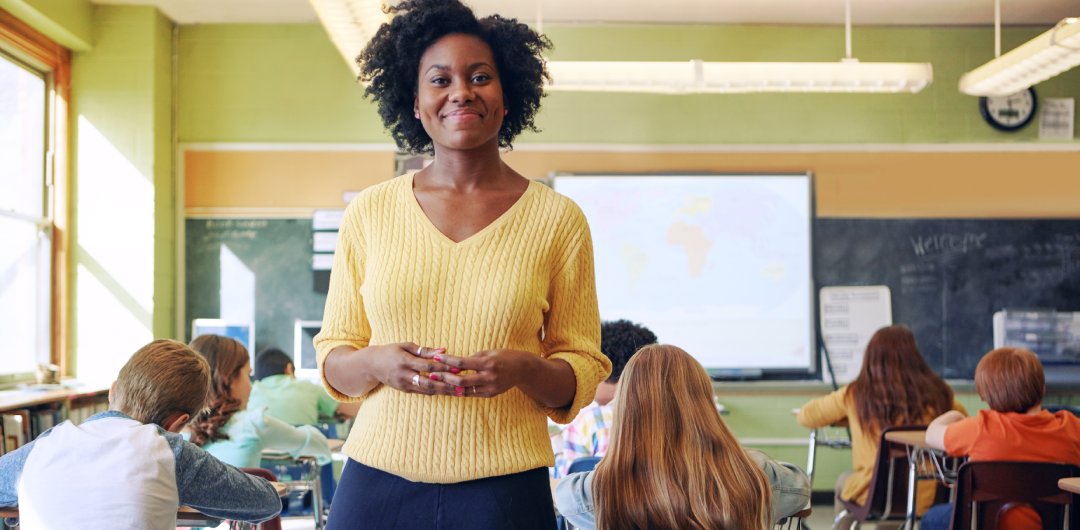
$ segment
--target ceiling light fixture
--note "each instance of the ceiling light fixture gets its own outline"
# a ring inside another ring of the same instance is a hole
[[[390,20],[390,16],[384,11],[382,0],[310,0],[323,26],[329,35],[332,42],[345,59],[354,75],[359,75],[359,68],[355,60],[369,40],[373,37],[381,25]]]
[[[959,90],[966,94],[978,96],[1007,96],[1018,92],[1055,76],[1080,64],[1080,21],[1076,18],[1066,18],[1059,22],[1051,29],[1010,51],[1002,56],[1000,52],[1000,0],[995,0],[995,59],[963,75],[959,82]]]
[[[845,33],[846,57],[838,62],[708,62],[697,60],[677,62],[551,61],[547,64],[552,77],[548,90],[656,93],[665,94],[793,92],[844,92],[877,93],[918,92],[931,83],[933,78],[932,66],[928,63],[862,63],[851,56],[851,11],[850,0],[845,1]]]
[[[672,62],[612,61],[549,61],[547,65],[553,80],[546,88],[555,91],[587,91],[673,94],[783,92],[875,92],[879,93],[918,92],[931,83],[934,76],[930,63],[862,63],[851,56],[851,0],[845,1],[845,33],[846,57],[839,62],[707,62],[699,60]],[[359,73],[355,58],[383,23],[391,18],[384,12],[382,0],[310,0],[331,39],[354,73]],[[542,15],[538,4],[537,14],[538,28],[542,32]]]

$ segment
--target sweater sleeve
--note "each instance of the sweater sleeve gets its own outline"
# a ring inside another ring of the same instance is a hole
[[[354,200],[346,210],[339,233],[324,312],[322,328],[313,340],[317,354],[317,363],[324,386],[332,397],[339,401],[350,402],[362,401],[362,396],[349,396],[335,389],[326,379],[324,362],[328,354],[337,347],[348,346],[358,349],[364,348],[370,343],[371,331],[361,292],[366,254],[358,200]]]
[[[812,400],[801,407],[797,416],[798,423],[808,428],[814,429],[831,425],[847,418],[848,409],[847,404],[847,385],[827,395]]]
[[[549,289],[549,309],[545,317],[542,350],[546,358],[563,360],[571,366],[576,379],[575,395],[571,403],[565,407],[556,409],[546,408],[546,413],[556,422],[567,423],[574,419],[580,409],[592,402],[597,387],[611,372],[611,361],[600,352],[600,324],[594,272],[592,244],[588,226],[583,215],[575,206],[574,226],[568,233],[567,253],[552,278]]]

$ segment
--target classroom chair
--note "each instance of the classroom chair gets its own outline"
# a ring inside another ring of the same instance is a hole
[[[835,517],[833,530],[855,530],[862,522],[876,522],[889,521],[904,522],[906,515],[909,464],[906,446],[886,441],[885,434],[889,432],[927,429],[923,426],[895,426],[884,429],[881,434],[879,449],[868,491],[866,504],[859,504],[849,500],[842,500],[843,510]]]
[[[586,456],[575,459],[569,466],[566,474],[576,473],[589,471],[594,469],[596,465],[602,458],[598,456]],[[575,528],[561,516],[557,516],[557,526],[558,530],[572,530]]]
[[[1072,464],[1032,462],[989,461],[985,462],[967,462],[961,466],[956,487],[956,500],[954,504],[950,528],[954,530],[997,530],[999,518],[1006,510],[1018,504],[1028,504],[1040,515],[1044,530],[1056,530],[1080,527],[1080,503],[1077,495],[1061,490],[1058,485],[1058,479],[1080,476],[1080,467]]]
[[[311,516],[313,517],[315,530],[323,530],[326,516],[324,506],[320,475],[320,467],[314,457],[306,456],[295,458],[288,454],[268,450],[264,450],[261,455],[261,467],[277,475],[279,481],[287,486],[286,500],[291,501],[295,499],[310,498],[311,502]]]
[[[812,507],[808,507],[788,517],[780,520],[776,522],[775,527],[776,530],[805,530],[805,520],[812,515]]]

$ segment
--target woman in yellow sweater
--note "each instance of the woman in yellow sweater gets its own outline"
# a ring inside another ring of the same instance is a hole
[[[852,382],[826,396],[811,401],[800,408],[797,421],[807,428],[819,428],[847,421],[852,437],[852,472],[843,474],[837,484],[838,510],[842,499],[860,504],[866,503],[868,489],[876,459],[882,430],[894,425],[923,425],[947,410],[967,411],[955,400],[952,389],[927,365],[918,349],[914,335],[905,325],[895,325],[878,329],[867,344],[859,376]],[[935,494],[934,481],[927,481],[927,487],[918,487],[918,505],[920,514],[933,504]]]
[[[314,339],[326,388],[339,400],[360,402],[354,426],[342,450],[349,456],[329,515],[328,528],[518,529],[555,528],[546,468],[554,464],[544,416],[566,424],[592,399],[597,386],[610,372],[610,363],[599,351],[599,323],[589,228],[579,208],[568,199],[516,173],[499,155],[523,129],[532,129],[546,73],[541,53],[550,46],[548,40],[517,21],[494,16],[478,20],[470,9],[455,0],[409,0],[392,9],[397,17],[380,29],[358,59],[367,95],[373,98],[388,129],[402,150],[435,154],[430,166],[365,190],[348,207],[343,218],[321,333]]]

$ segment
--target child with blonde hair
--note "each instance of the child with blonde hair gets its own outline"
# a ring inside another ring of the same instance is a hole
[[[178,505],[186,505],[210,516],[258,523],[279,514],[281,502],[272,484],[221,462],[176,434],[206,406],[210,383],[210,370],[205,360],[181,342],[157,339],[137,351],[121,370],[109,393],[110,410],[94,415],[78,426],[67,420],[43,433],[32,442],[0,458],[0,506],[19,506],[21,528],[106,528],[126,530],[174,530]]]
[[[681,530],[762,529],[805,508],[809,503],[810,485],[807,475],[796,467],[771,460],[763,453],[742,448],[714,406],[712,381],[703,367],[684,350],[670,345],[648,345],[636,352],[627,363],[616,391],[614,420],[608,451],[594,471],[570,474],[559,482],[554,495],[559,512],[576,528],[610,530],[638,528]]]

